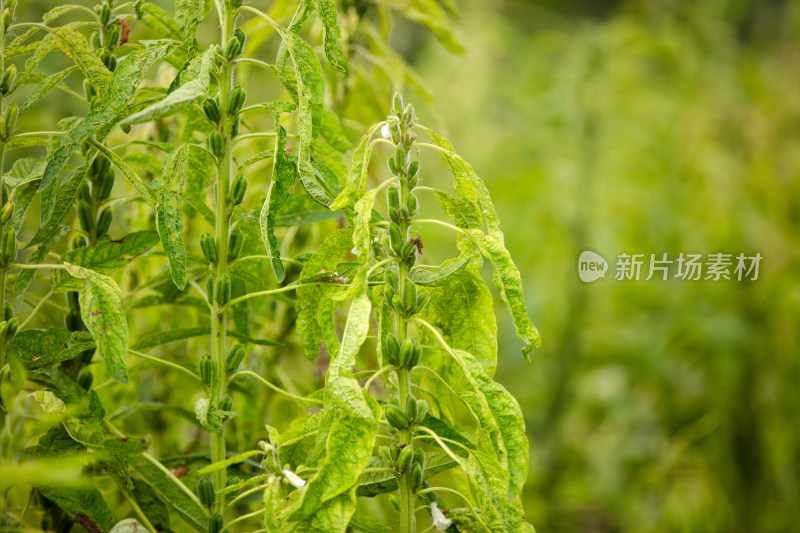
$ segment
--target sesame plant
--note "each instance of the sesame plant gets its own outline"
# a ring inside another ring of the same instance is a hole
[[[160,2],[103,0],[91,5],[59,5],[34,22],[20,19],[17,1],[1,1],[2,23],[0,262],[3,316],[0,322],[1,522],[5,530],[86,531],[411,531],[529,531],[518,502],[529,458],[521,410],[511,395],[492,379],[497,357],[497,333],[490,292],[480,274],[483,257],[494,267],[493,282],[509,309],[526,354],[540,339],[526,312],[519,273],[506,250],[487,188],[446,139],[419,124],[415,110],[392,91],[402,87],[428,105],[434,101],[414,72],[388,44],[392,12],[427,26],[447,48],[461,49],[449,23],[452,6],[429,2],[375,4],[329,0],[264,2],[179,0],[167,10]],[[461,255],[438,266],[425,265],[424,231],[433,224],[451,231]],[[422,173],[417,155],[423,149],[440,154],[445,166]],[[415,217],[424,199],[444,212],[443,220]],[[372,167],[372,155],[386,147],[390,174]],[[455,177],[453,193],[432,187],[446,169]],[[68,100],[64,117],[43,112],[58,100]]]

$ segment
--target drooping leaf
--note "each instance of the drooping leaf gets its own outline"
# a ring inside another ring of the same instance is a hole
[[[6,349],[13,355],[20,358],[28,369],[38,368],[74,358],[82,352],[94,348],[95,344],[90,334],[86,332],[71,332],[65,329],[54,328],[45,330],[25,330],[17,333]]]
[[[326,57],[332,66],[341,73],[348,73],[348,68],[347,61],[344,53],[341,41],[341,33],[337,21],[337,16],[336,5],[333,0],[313,0],[314,6],[323,24],[323,38]]]
[[[204,18],[205,14],[206,0],[178,0],[175,7],[176,13],[176,20],[182,23],[182,40],[189,53],[190,58],[194,56],[197,46],[195,35],[198,27]]]
[[[122,295],[116,284],[110,277],[79,266],[69,265],[66,270],[72,276],[84,281],[84,286],[80,293],[79,300],[82,320],[94,339],[98,353],[105,363],[107,369],[114,378],[123,383],[128,383],[127,372],[124,357],[127,352],[128,338],[128,328],[122,305]]]
[[[42,98],[51,90],[59,85],[68,75],[77,70],[78,66],[73,66],[48,76],[39,82],[30,92],[28,97],[20,108],[20,114],[23,113]]]
[[[41,494],[52,501],[68,515],[90,532],[109,532],[117,521],[115,514],[103,498],[101,494],[96,488],[74,489],[42,487]]]
[[[49,220],[38,229],[26,247],[27,248],[40,244],[50,242],[57,234],[61,232],[61,223],[68,213],[74,208],[79,189],[83,181],[90,166],[84,165],[79,168],[71,172],[58,187],[55,196],[53,203],[54,207]]]
[[[94,147],[112,162],[112,163],[123,175],[133,187],[142,199],[153,208],[157,208],[157,198],[155,194],[151,189],[124,161],[121,157],[105,146],[95,141],[91,141]]]
[[[175,114],[190,106],[208,94],[215,54],[218,47],[212,45],[202,54],[192,60],[184,73],[186,77],[180,87],[170,93],[162,100],[128,117],[120,123],[124,125],[147,122]]]
[[[50,28],[49,32],[53,36],[58,47],[70,57],[82,71],[84,75],[96,89],[97,93],[102,95],[114,82],[112,81],[113,75],[99,57],[95,50],[90,45],[83,34],[66,27]]]
[[[418,286],[429,286],[433,287],[445,285],[452,277],[460,273],[469,263],[472,258],[466,257],[458,260],[449,261],[438,267],[419,265],[412,268],[409,274],[409,278]]]
[[[159,193],[157,211],[157,228],[164,249],[169,261],[172,278],[176,286],[181,290],[185,288],[187,282],[186,271],[186,252],[182,238],[183,224],[183,217],[181,212],[180,191],[184,175],[188,166],[189,145],[184,144],[169,154],[165,160],[161,171],[162,181],[162,187]],[[172,190],[173,183],[177,183],[177,191]]]
[[[350,171],[345,188],[330,205],[330,209],[340,209],[351,205],[366,193],[367,177],[369,162],[372,148],[374,143],[371,139],[374,132],[383,124],[379,123],[372,126],[367,133],[363,135],[361,141],[352,154],[352,162]]]
[[[184,328],[161,331],[145,336],[140,339],[131,347],[132,349],[141,350],[200,336],[206,336],[210,334],[210,327],[195,327],[191,328]],[[228,330],[227,335],[236,339],[253,344],[267,346],[279,346],[280,343],[264,339],[254,339],[233,330]]]

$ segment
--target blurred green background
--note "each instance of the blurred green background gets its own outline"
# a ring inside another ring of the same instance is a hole
[[[527,515],[539,532],[791,532],[800,528],[800,431],[796,415],[800,407],[798,227],[800,220],[800,3],[739,0],[605,2],[593,1],[469,1],[461,3],[461,33],[468,52],[455,57],[435,42],[415,40],[413,31],[398,43],[429,85],[456,147],[487,182],[505,225],[507,245],[522,271],[531,316],[542,332],[543,344],[530,366],[522,361],[509,317],[500,306],[501,348],[497,379],[508,386],[524,407],[531,447],[530,476],[524,499]],[[613,262],[619,252],[652,254],[761,252],[763,258],[758,281],[615,281]],[[584,248],[599,252],[611,263],[607,278],[585,285],[577,276],[577,258]]]

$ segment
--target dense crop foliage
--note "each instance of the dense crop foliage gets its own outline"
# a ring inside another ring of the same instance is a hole
[[[484,262],[527,355],[540,340],[526,310],[520,273],[511,258],[487,187],[447,139],[426,126],[395,89],[427,104],[432,100],[418,77],[388,44],[393,17],[421,22],[450,50],[461,49],[448,21],[454,6],[430,1],[369,5],[329,0],[264,2],[180,0],[170,5],[140,1],[57,6],[36,21],[18,19],[16,0],[2,2],[0,152],[3,164],[0,222],[0,294],[4,296],[0,338],[2,524],[6,530],[86,531],[366,531],[533,531],[523,515],[520,497],[528,469],[528,446],[521,407],[494,379],[498,342],[492,294],[481,273]],[[432,265],[424,247],[430,227],[447,231],[457,257]],[[53,98],[70,99],[72,114],[56,117],[42,111]],[[451,175],[451,191],[431,186],[433,175]],[[419,156],[426,151],[442,160],[422,167]]]

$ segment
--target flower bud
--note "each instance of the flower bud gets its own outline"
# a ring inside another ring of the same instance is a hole
[[[400,93],[394,93],[392,100],[392,112],[397,115],[401,114],[404,106],[404,102]]]
[[[232,347],[227,356],[226,361],[226,371],[230,374],[236,371],[240,365],[245,355],[245,347],[241,344],[237,344]]]
[[[234,31],[234,36],[236,37],[240,44],[238,51],[238,55],[242,53],[247,39],[247,34],[240,28],[236,28]],[[234,7],[240,7],[244,1],[238,0],[234,0],[234,4],[238,3],[239,5]]]
[[[16,77],[16,65],[11,64],[5,71],[0,82],[0,93],[7,94],[14,82]]]
[[[420,166],[419,160],[413,160],[409,165],[408,173],[408,177],[411,178],[417,176]]]

